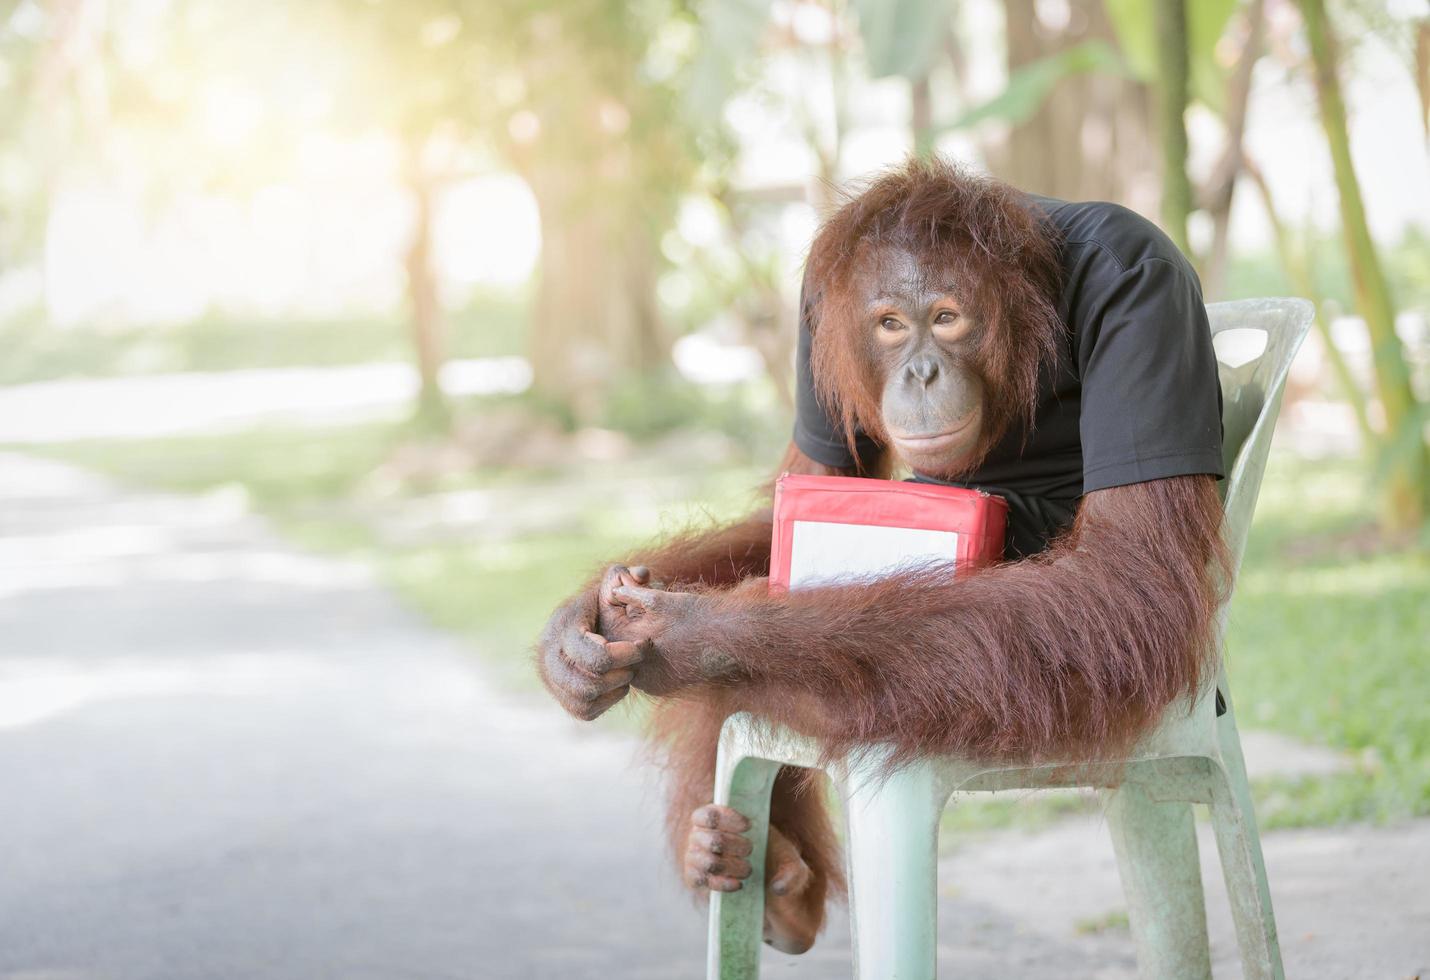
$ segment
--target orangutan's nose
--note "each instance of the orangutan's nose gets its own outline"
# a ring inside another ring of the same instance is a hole
[[[908,364],[907,371],[911,379],[916,380],[926,388],[937,376],[939,370],[937,358],[927,354],[922,354],[914,357]]]

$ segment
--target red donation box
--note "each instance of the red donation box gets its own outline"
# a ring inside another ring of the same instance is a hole
[[[1002,558],[1008,507],[1005,499],[976,490],[930,484],[870,479],[785,474],[776,483],[770,585],[772,591],[874,577],[914,564],[953,563],[955,577]]]

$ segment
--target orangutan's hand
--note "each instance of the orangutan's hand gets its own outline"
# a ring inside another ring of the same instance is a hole
[[[626,626],[627,613],[623,602],[614,599],[613,591],[622,587],[643,587],[651,585],[651,574],[648,568],[640,565],[630,566],[615,564],[607,568],[598,587],[598,624],[595,631],[608,639],[629,640],[633,638],[616,635]]]
[[[647,580],[648,574],[639,577],[623,566],[612,566],[606,573],[600,585],[575,596],[557,610],[549,620],[537,644],[537,667],[543,683],[565,710],[581,720],[593,720],[623,698],[629,690],[634,668],[642,659],[642,650],[632,641],[609,641],[602,633],[602,609],[616,610],[609,606],[610,591],[622,583],[636,584]]]
[[[609,589],[609,602],[613,614],[610,619],[610,637],[633,642],[646,647],[661,647],[661,639],[671,640],[672,629],[689,623],[696,614],[701,598],[698,594],[665,590],[661,587],[621,581]]]
[[[611,603],[622,610],[623,616],[614,618],[608,636],[613,640],[635,643],[641,652],[641,662],[634,675],[633,686],[650,694],[667,695],[692,684],[716,678],[727,672],[730,664],[714,663],[703,647],[701,637],[708,625],[707,598],[700,594],[670,591],[655,587],[622,584],[611,589]]]
[[[802,953],[812,946],[823,916],[823,890],[810,891],[815,877],[794,843],[774,826],[769,827],[766,855],[764,941],[785,953]],[[749,820],[731,807],[708,804],[693,811],[682,871],[686,884],[693,889],[727,892],[740,890],[752,872],[749,856],[754,848],[745,834],[750,825]]]

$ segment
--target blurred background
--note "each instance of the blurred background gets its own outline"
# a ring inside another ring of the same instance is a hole
[[[1318,828],[1321,854],[1430,852],[1430,648],[1430,7],[1422,0],[447,0],[57,0],[0,2],[0,568],[0,771],[15,798],[0,840],[18,871],[0,890],[0,974],[22,976],[292,975],[611,975],[699,975],[703,927],[670,886],[655,836],[657,795],[629,759],[639,704],[579,729],[540,695],[528,651],[549,610],[597,567],[660,531],[749,509],[790,436],[795,305],[804,249],[844,187],[913,153],[944,153],[1025,189],[1071,200],[1116,200],[1154,219],[1195,259],[1208,301],[1289,294],[1314,299],[1320,315],[1294,370],[1231,625],[1229,658],[1244,725],[1254,732],[1259,815],[1267,828]],[[960,949],[1033,949],[1026,963],[1132,962],[1113,877],[1108,907],[1029,938],[1015,902],[964,895],[997,925],[960,935]],[[1039,797],[954,808],[951,829],[1033,841],[1097,810],[1095,801]],[[1430,961],[1400,912],[1380,914],[1373,947],[1402,975]],[[1290,899],[1293,916],[1342,916],[1390,901],[1367,878],[1365,902]],[[1288,940],[1309,975],[1349,975]],[[807,975],[840,975],[833,953],[799,961]]]

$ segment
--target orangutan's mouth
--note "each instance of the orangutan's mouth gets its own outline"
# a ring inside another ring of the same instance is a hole
[[[935,433],[913,435],[891,432],[891,438],[897,447],[914,455],[929,455],[961,444],[965,434],[979,413],[973,412],[960,421],[955,427]]]

